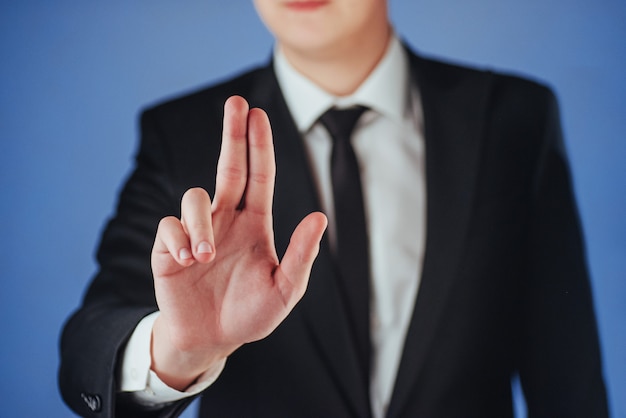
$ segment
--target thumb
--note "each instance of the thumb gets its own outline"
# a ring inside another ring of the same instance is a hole
[[[290,310],[302,298],[307,286],[313,263],[319,252],[320,244],[322,237],[327,225],[327,219],[325,215],[319,212],[315,212],[310,214],[301,221],[293,232],[290,242],[280,264],[276,270],[274,276],[275,282],[282,295],[285,304]]]

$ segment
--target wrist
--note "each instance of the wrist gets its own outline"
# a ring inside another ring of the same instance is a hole
[[[172,388],[182,392],[191,386],[200,376],[214,369],[223,367],[229,352],[225,350],[213,349],[182,349],[172,342],[160,316],[154,323],[151,338],[151,364],[150,368],[158,377],[164,383]]]

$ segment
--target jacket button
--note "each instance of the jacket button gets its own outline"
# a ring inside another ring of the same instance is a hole
[[[83,393],[79,394],[89,409],[93,412],[100,412],[102,404],[100,395],[91,394],[83,392]]]

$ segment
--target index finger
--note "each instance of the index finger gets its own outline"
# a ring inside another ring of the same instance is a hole
[[[248,178],[244,200],[244,206],[246,210],[264,215],[272,213],[272,206],[276,169],[271,128],[268,116],[264,111],[258,108],[250,109],[248,120]]]

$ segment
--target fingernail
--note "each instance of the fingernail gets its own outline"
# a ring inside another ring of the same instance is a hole
[[[208,242],[204,241],[199,244],[197,249],[198,253],[211,253],[213,252],[213,248],[212,247]]]
[[[179,256],[182,260],[186,260],[191,258],[192,256],[191,252],[186,248],[182,248],[179,252]]]

